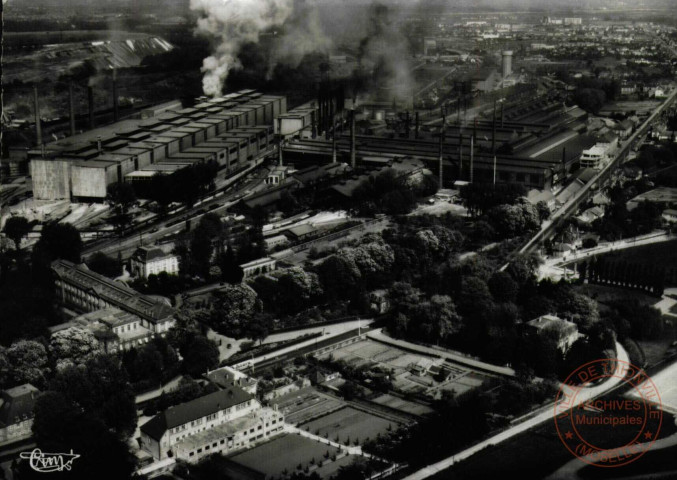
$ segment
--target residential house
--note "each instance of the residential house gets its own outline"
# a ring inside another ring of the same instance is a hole
[[[236,385],[172,407],[156,415],[140,427],[140,447],[151,454],[155,460],[163,460],[169,457],[173,457],[190,462],[196,462],[205,456],[215,453],[227,454],[245,448],[283,432],[284,428],[284,417],[275,409],[264,408],[257,399]]]
[[[526,323],[526,328],[525,333],[528,335],[535,335],[539,337],[546,335],[551,335],[556,340],[558,349],[565,353],[580,336],[577,325],[575,323],[562,319],[553,315],[543,315]]]
[[[38,389],[29,383],[1,391],[0,393],[0,444],[12,443],[29,438],[32,434],[32,427],[34,415],[33,411],[36,400],[40,392]]]
[[[254,276],[274,271],[276,268],[276,259],[269,257],[261,257],[263,258],[256,259],[247,263],[240,265],[244,273],[244,279]]]
[[[130,265],[132,276],[147,278],[154,273],[156,275],[162,272],[165,272],[171,275],[178,275],[179,271],[179,260],[177,255],[171,253],[167,253],[159,247],[139,247],[134,253],[130,260]]]

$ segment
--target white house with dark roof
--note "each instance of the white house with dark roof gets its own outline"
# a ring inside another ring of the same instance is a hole
[[[5,444],[14,442],[29,438],[32,434],[32,427],[34,415],[33,410],[36,399],[40,392],[37,388],[28,383],[0,392],[0,444]]]
[[[256,398],[237,386],[231,386],[227,388],[169,408],[153,417],[140,428],[141,436],[139,440],[141,447],[157,460],[173,457],[192,462],[212,453],[229,453],[249,446],[283,432],[284,428],[284,417],[276,409],[264,408]]]
[[[130,260],[131,273],[135,276],[146,278],[150,275],[165,272],[172,275],[178,275],[179,271],[179,263],[178,256],[171,253],[167,253],[159,247],[139,247],[134,253]]]

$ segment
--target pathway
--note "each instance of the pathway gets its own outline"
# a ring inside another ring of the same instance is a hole
[[[491,364],[455,353],[445,349],[429,347],[393,338],[382,333],[381,328],[367,333],[367,337],[377,341],[399,347],[429,355],[443,358],[472,369],[487,371],[501,375],[514,376],[515,372],[512,368],[499,366]]]

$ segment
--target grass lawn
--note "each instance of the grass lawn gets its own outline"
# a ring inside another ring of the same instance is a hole
[[[300,464],[302,469],[309,466],[312,459],[317,463],[325,459],[325,455],[328,451],[330,456],[338,453],[338,449],[295,434],[281,437],[236,455],[229,457],[229,460],[262,473],[267,477],[278,476],[285,470],[289,473],[294,472]]]
[[[387,432],[388,428],[393,429],[398,429],[398,424],[374,415],[351,408],[347,407],[305,424],[299,427],[324,437],[327,433],[329,439],[333,441],[338,437],[340,442],[343,443],[349,439],[351,443],[357,440],[361,443],[367,438],[375,438],[378,433],[383,434]]]

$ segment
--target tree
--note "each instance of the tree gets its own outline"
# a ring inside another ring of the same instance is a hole
[[[87,261],[87,265],[89,269],[105,276],[113,278],[119,276],[121,273],[121,267],[118,261],[102,252],[95,252]]]
[[[105,480],[122,480],[131,479],[133,473],[136,468],[134,459],[125,440],[114,433],[99,419],[82,410],[63,394],[48,390],[37,399],[34,411],[35,415],[32,428],[37,446],[47,452],[72,452],[81,456],[74,460],[70,470],[52,473],[57,478],[81,480],[88,480],[94,478]],[[20,467],[20,478],[31,480],[45,474],[34,472],[25,462]],[[102,464],[107,467],[102,469]]]
[[[226,251],[218,257],[218,263],[221,269],[222,275],[222,279],[228,283],[233,284],[240,284],[244,276],[244,270],[239,266],[232,248],[229,244]]]
[[[545,201],[542,200],[536,203],[536,209],[541,223],[546,220],[550,217],[551,213],[550,209]]]
[[[33,251],[33,265],[35,272],[35,276],[44,282],[50,278],[50,266],[51,262],[57,259],[61,259],[68,260],[75,263],[79,263],[81,259],[81,254],[83,246],[80,234],[74,226],[68,223],[60,223],[52,222],[44,225],[40,238],[36,244]]]
[[[122,233],[132,220],[128,212],[131,207],[136,201],[136,195],[134,189],[131,184],[123,182],[117,182],[108,186],[106,199],[110,206],[114,214],[111,219],[112,223],[116,226],[120,234]]]
[[[213,293],[214,299],[209,310],[205,312],[205,321],[213,328],[218,331],[226,334],[238,336],[242,334],[247,324],[256,312],[260,311],[261,307],[261,303],[255,291],[247,285],[243,284],[236,285],[225,285]]]
[[[317,268],[317,272],[324,288],[325,294],[332,300],[352,298],[359,289],[362,282],[362,275],[355,261],[351,258],[346,257],[335,254],[326,258]]]
[[[514,301],[519,290],[519,286],[507,272],[498,271],[489,279],[488,286],[494,298],[499,302],[509,302]]]
[[[14,242],[16,251],[19,251],[22,239],[31,231],[31,226],[29,222],[26,218],[19,216],[11,216],[6,222],[3,230],[6,235]]]
[[[182,367],[185,372],[195,378],[199,378],[203,374],[217,366],[219,361],[219,350],[215,343],[204,336],[196,334],[193,338],[184,344],[180,351],[183,361]]]
[[[306,308],[311,305],[313,300],[323,296],[322,286],[319,280],[318,275],[312,272],[306,272],[302,267],[293,267],[285,270],[277,276],[276,296],[278,300],[276,310],[286,313],[296,313]],[[294,299],[293,303],[285,299]]]
[[[135,430],[137,421],[135,397],[128,379],[127,373],[122,367],[118,358],[108,355],[98,355],[91,358],[81,367],[69,366],[58,372],[51,382],[49,389],[59,393],[78,406],[87,414],[99,420],[123,437],[128,437]]]
[[[12,368],[12,376],[14,384],[30,383],[39,388],[42,388],[50,371],[48,364],[47,350],[43,344],[39,342],[31,340],[19,340],[11,345],[6,351],[6,355]]]
[[[103,353],[103,351],[97,340],[90,331],[77,327],[71,327],[55,333],[51,336],[49,350],[52,357],[55,361],[57,370],[62,370],[67,367],[84,365],[89,359],[96,355]]]

